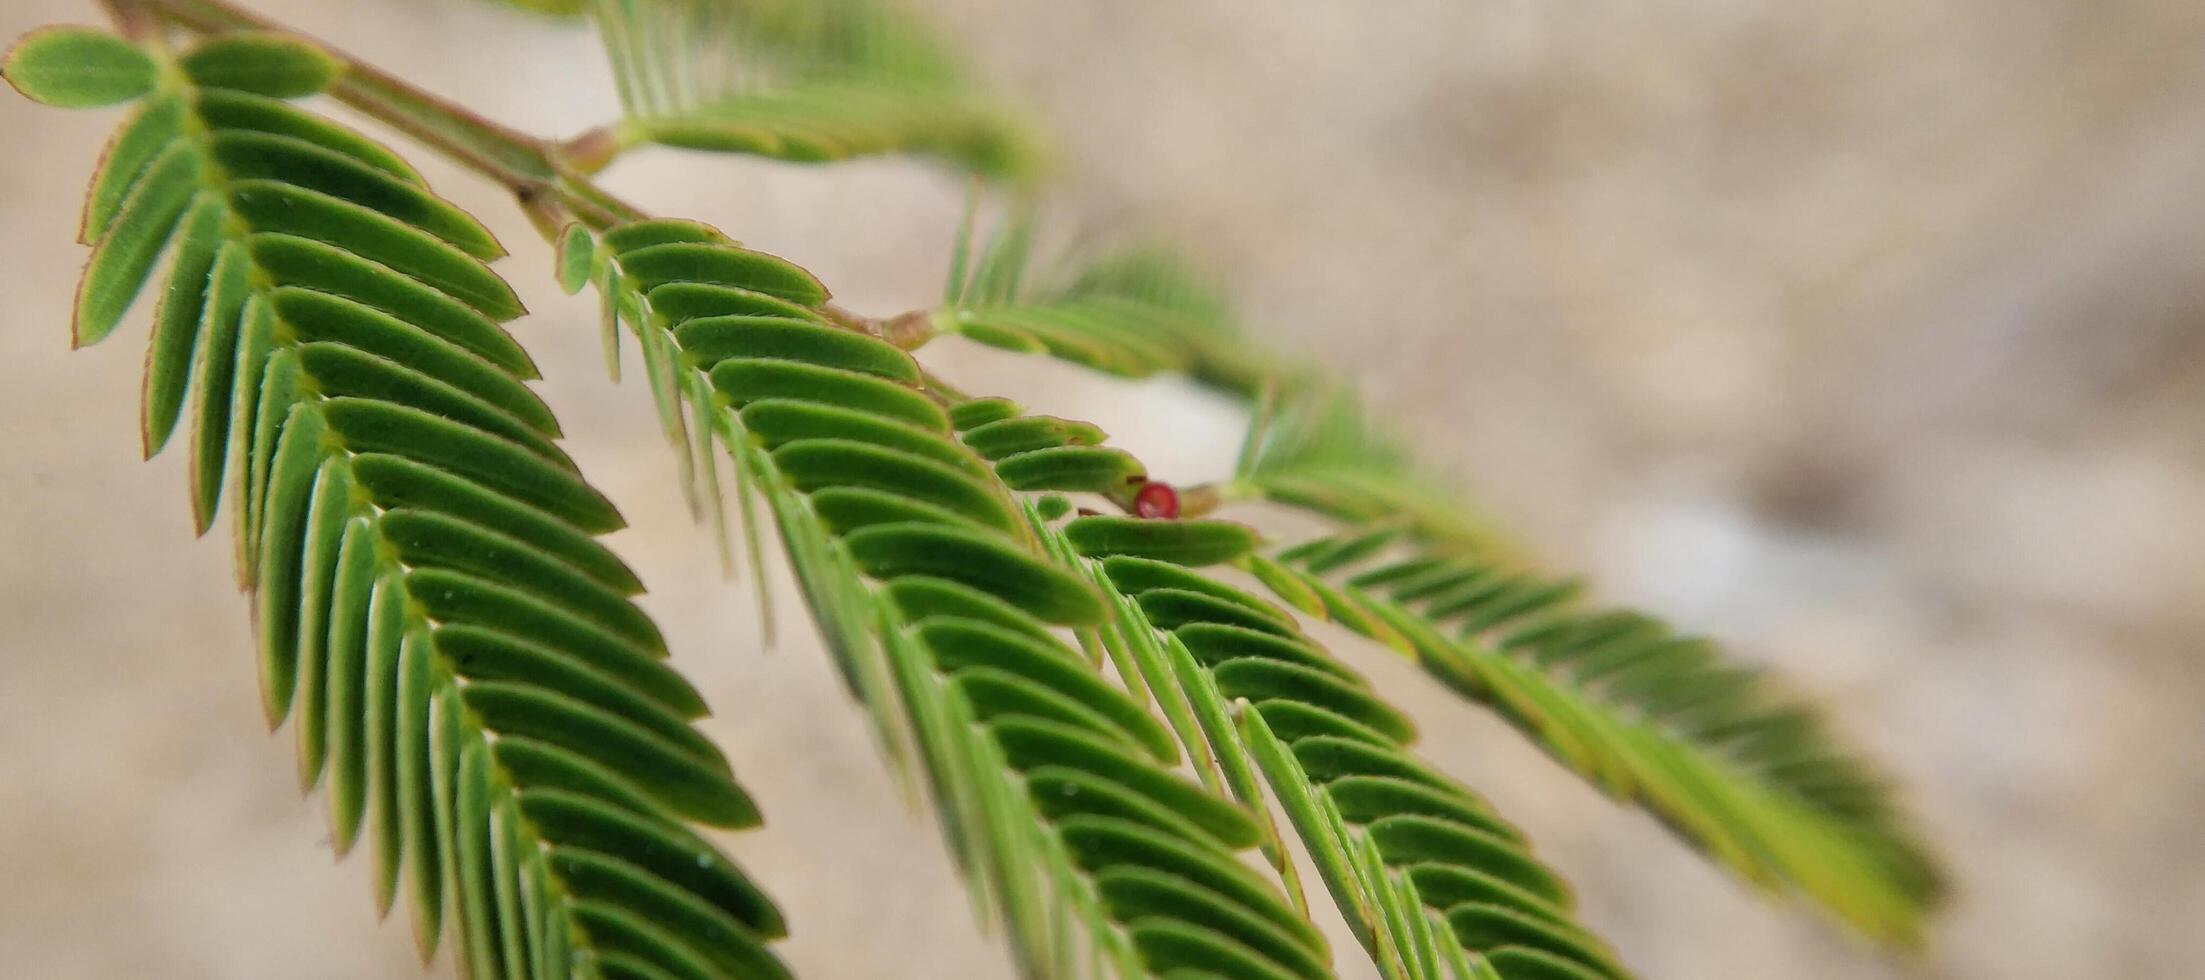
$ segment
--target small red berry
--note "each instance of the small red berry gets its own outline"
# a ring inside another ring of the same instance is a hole
[[[1134,511],[1137,517],[1153,519],[1169,519],[1178,517],[1180,509],[1179,499],[1175,490],[1167,482],[1151,481],[1143,484],[1134,497]]]

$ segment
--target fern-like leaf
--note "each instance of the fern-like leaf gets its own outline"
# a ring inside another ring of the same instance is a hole
[[[1253,555],[1247,564],[1284,600],[1413,655],[1445,680],[1497,706],[1573,766],[1621,797],[1642,801],[1688,839],[1756,882],[1796,886],[1872,937],[1915,942],[1943,889],[1938,874],[1877,775],[1834,744],[1810,712],[1771,694],[1765,681],[1715,660],[1700,641],[1679,640],[1646,616],[1580,613],[1558,634],[1529,634],[1511,647],[1505,629],[1574,594],[1569,584],[1520,573],[1525,562],[1515,544],[1428,474],[1399,440],[1368,422],[1351,391],[1262,350],[1240,333],[1223,301],[1167,254],[1151,250],[1100,260],[1034,300],[1012,291],[964,289],[933,319],[937,329],[1010,349],[1033,351],[1122,375],[1174,372],[1251,399],[1256,411],[1229,498],[1271,500],[1361,528],[1299,552],[1322,571],[1368,559],[1391,543],[1415,549],[1397,571],[1431,573],[1409,581],[1408,605]],[[1647,658],[1629,677],[1667,701],[1648,706],[1598,672],[1578,679],[1570,669],[1519,669],[1518,648],[1535,641],[1562,650]],[[1675,729],[1647,710],[1684,706],[1717,719],[1696,729]],[[1614,629],[1637,645],[1601,645],[1601,629]],[[1742,761],[1737,755],[1734,741],[1756,745]],[[986,281],[989,256],[968,281]],[[1433,581],[1447,590],[1419,591]]]
[[[1869,935],[1904,942],[1918,940],[1922,917],[1942,891],[1939,874],[1892,801],[1886,780],[1838,746],[1814,711],[1777,693],[1759,671],[1726,662],[1709,641],[1679,635],[1646,614],[1583,607],[1576,586],[1468,550],[1415,547],[1389,554],[1388,545],[1414,537],[1395,526],[1315,540],[1250,565],[1264,578],[1351,628],[1394,644],[1455,690],[1495,707],[1565,763],[1615,796],[1640,802],[1686,837],[1753,882],[1802,890]]]
[[[1513,555],[1520,549],[1483,513],[1478,513],[1424,469],[1402,440],[1374,425],[1352,391],[1342,386],[1309,384],[1283,395],[1269,412],[1260,431],[1251,432],[1251,445],[1233,479],[1241,494],[1307,510],[1350,525],[1381,524],[1397,527],[1433,547],[1470,549],[1488,555]]]
[[[786,977],[764,942],[785,932],[779,912],[730,861],[688,825],[753,826],[758,815],[718,750],[689,724],[706,710],[696,691],[664,663],[664,639],[632,601],[642,585],[594,536],[621,527],[621,518],[556,446],[557,423],[523,382],[536,376],[527,356],[498,324],[523,312],[511,289],[482,263],[503,253],[488,230],[429,190],[411,168],[365,137],[269,95],[304,95],[330,80],[337,66],[320,51],[276,34],[213,38],[147,76],[156,79],[110,146],[85,209],[85,237],[95,243],[79,296],[75,337],[85,344],[107,337],[168,253],[144,382],[144,439],[149,456],[189,417],[192,507],[203,532],[225,499],[234,516],[240,573],[253,593],[266,715],[297,732],[301,784],[324,786],[333,843],[341,854],[366,839],[379,907],[387,909],[403,883],[422,955],[434,953],[449,921],[457,956],[472,976]]]
[[[793,162],[823,162],[890,153],[936,156],[975,174],[1013,178],[1030,176],[1040,164],[1038,143],[1004,106],[964,76],[942,45],[918,22],[881,0],[595,0],[594,9],[627,113],[621,140],[761,156]]]
[[[1093,625],[1102,613],[1092,589],[1036,552],[1026,507],[953,432],[976,422],[975,414],[946,408],[902,349],[835,323],[824,310],[825,290],[803,271],[690,222],[646,221],[611,229],[602,237],[597,282],[636,333],[672,432],[702,428],[729,453],[739,476],[768,502],[800,584],[839,666],[895,757],[924,777],[959,862],[986,912],[1006,923],[1021,969],[1030,976],[1071,976],[1088,966],[1120,975],[1266,976],[1265,958],[1214,924],[1253,920],[1321,959],[1323,946],[1312,928],[1231,855],[1255,843],[1257,830],[1244,810],[1170,774],[1177,753],[1170,735],[1051,628]],[[690,460],[690,472],[701,475],[711,460]]]
[[[1554,975],[1623,978],[1611,954],[1570,916],[1571,896],[1558,877],[1530,854],[1522,835],[1473,792],[1415,760],[1406,750],[1415,729],[1356,673],[1331,658],[1283,609],[1195,570],[1240,559],[1257,544],[1249,529],[1225,522],[1082,516],[1062,525],[1036,525],[1055,559],[1086,574],[1111,610],[1100,638],[1120,669],[1152,691],[1197,762],[1259,813],[1274,864],[1291,883],[1297,874],[1271,828],[1256,773],[1267,779],[1347,921],[1388,978],[1436,978],[1447,968],[1446,946],[1468,951],[1506,977]],[[993,419],[963,434],[1002,471],[1053,454],[1111,452],[1092,425],[1018,414],[1000,401],[986,406]],[[1035,489],[1069,492],[1104,490],[1080,477],[1080,468],[1063,468]],[[1268,947],[1283,968],[1322,978],[1322,969],[1286,948]],[[1526,956],[1563,961],[1551,974],[1506,965]]]
[[[1033,236],[1016,214],[997,234],[968,277],[958,283],[932,320],[935,330],[1018,353],[1040,353],[1106,373],[1134,378],[1173,372],[1251,399],[1267,387],[1300,385],[1303,374],[1266,355],[1241,336],[1226,300],[1191,272],[1184,261],[1158,246],[1138,246],[1111,252],[1033,289],[1020,288]]]

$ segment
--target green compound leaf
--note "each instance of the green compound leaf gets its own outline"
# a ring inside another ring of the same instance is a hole
[[[68,108],[104,106],[140,98],[153,90],[159,70],[151,58],[132,44],[107,33],[82,28],[52,27],[32,32],[17,43],[0,64],[0,74],[23,96],[47,105]]]
[[[695,3],[678,0],[610,0],[593,6],[627,116],[617,135],[623,144],[646,142],[700,151],[756,155],[798,163],[820,163],[887,154],[929,156],[976,175],[1014,179],[1034,177],[1046,157],[1030,126],[959,71],[950,52],[903,9],[877,0],[837,0],[833,2]]]
[[[1258,776],[1263,777],[1344,916],[1385,977],[1435,979],[1457,962],[1531,944],[1601,978],[1624,978],[1609,952],[1570,917],[1570,893],[1531,853],[1521,834],[1473,793],[1407,754],[1416,732],[1407,718],[1380,699],[1361,676],[1330,658],[1282,608],[1160,556],[1153,540],[1126,531],[1195,523],[1088,517],[1055,528],[1035,523],[1060,562],[1089,576],[1113,613],[1105,641],[1121,671],[1155,692],[1198,765],[1256,810],[1267,855],[1291,884],[1299,879],[1270,817]],[[1283,976],[1298,960],[1272,951],[1264,958],[1236,963],[1232,975]],[[1456,885],[1452,890],[1420,891],[1419,874]]]
[[[1913,942],[1941,888],[1939,874],[1896,808],[1881,777],[1838,745],[1812,710],[1777,693],[1757,671],[1729,663],[1705,640],[1681,636],[1651,616],[1581,606],[1575,585],[1467,551],[1427,549],[1392,554],[1370,547],[1371,540],[1397,541],[1401,535],[1351,531],[1288,549],[1265,581],[1323,590],[1338,622],[1356,632],[1394,637],[1419,664],[1463,696],[1488,704],[1547,747],[1552,755],[1612,795],[1640,804],[1736,873],[1767,888],[1805,892],[1861,931],[1889,941]]]
[[[366,839],[379,909],[406,893],[415,937],[425,958],[447,941],[471,976],[557,976],[630,957],[707,976],[786,977],[762,940],[786,932],[777,912],[745,877],[685,824],[750,827],[759,817],[716,748],[689,724],[706,710],[695,689],[667,666],[664,638],[633,601],[641,583],[595,536],[622,522],[557,445],[558,423],[526,385],[535,368],[499,323],[521,312],[508,286],[480,262],[498,252],[487,231],[426,188],[412,169],[362,135],[266,96],[318,89],[336,69],[316,52],[280,37],[225,37],[198,48],[114,139],[87,201],[85,228],[97,240],[80,293],[74,335],[84,345],[108,336],[170,254],[147,356],[143,434],[149,453],[191,418],[191,500],[202,531],[229,500],[241,581],[252,593],[265,714],[295,728],[301,785],[325,784],[332,843],[341,854]],[[118,43],[38,37],[10,63],[42,70],[71,50],[96,63]]]
[[[717,500],[707,475],[717,469],[687,432],[706,432],[730,453],[739,480],[766,502],[806,600],[849,687],[866,708],[899,772],[922,781],[983,915],[1004,924],[1020,969],[1029,976],[1164,976],[1198,963],[1264,966],[1264,953],[1244,953],[1291,931],[1294,963],[1324,962],[1323,945],[1269,887],[1236,864],[1231,853],[1257,839],[1245,809],[1177,776],[1173,735],[1052,629],[1093,627],[1104,613],[1090,584],[1036,553],[1029,516],[988,461],[955,438],[944,402],[902,351],[831,321],[816,305],[825,295],[787,288],[807,280],[693,222],[642,221],[609,230],[597,242],[603,263],[596,278],[617,321],[636,335],[663,422],[697,499]],[[657,976],[665,961],[606,960],[634,976]]]
[[[1338,520],[1350,530],[1271,556],[1250,553],[1237,562],[1295,610],[1335,621],[1422,663],[1447,684],[1511,718],[1566,764],[1619,797],[1638,801],[1715,859],[1753,882],[1801,890],[1869,937],[1902,945],[1918,943],[1944,890],[1933,856],[1911,829],[1885,780],[1829,738],[1811,713],[1771,693],[1772,685],[1720,662],[1707,647],[1640,615],[1575,610],[1573,582],[1525,573],[1521,549],[1417,462],[1407,443],[1372,423],[1351,390],[1243,335],[1223,298],[1183,262],[1153,247],[1108,253],[1030,292],[983,285],[1017,277],[980,268],[952,287],[950,307],[934,314],[938,327],[1011,349],[1032,350],[1119,375],[1173,372],[1248,399],[1254,416],[1230,491]],[[970,434],[1010,424],[1000,406],[973,403]],[[1366,569],[1374,556],[1405,547],[1410,555]],[[1700,719],[1682,730],[1641,715]],[[1757,745],[1743,761],[1727,746]]]

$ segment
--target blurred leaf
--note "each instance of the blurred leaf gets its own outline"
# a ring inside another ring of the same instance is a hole
[[[1030,176],[1041,164],[1037,140],[1001,105],[964,76],[951,52],[918,21],[884,0],[598,0],[594,9],[628,116],[622,139],[707,151],[752,154],[795,162],[827,162],[872,155],[909,153],[938,157],[976,174],[999,177]]]
[[[1341,625],[1368,635],[1401,637],[1419,664],[1462,695],[1490,706],[1544,745],[1554,757],[1612,795],[1644,805],[1678,833],[1748,880],[1772,888],[1797,888],[1873,939],[1918,942],[1926,915],[1944,893],[1940,872],[1899,809],[1885,780],[1833,738],[1816,712],[1779,692],[1759,670],[1729,663],[1705,640],[1682,636],[1644,614],[1580,607],[1576,586],[1463,550],[1413,548],[1404,555],[1378,556],[1362,545],[1373,535],[1350,531],[1281,553],[1289,561],[1265,581],[1288,577],[1331,591],[1359,616],[1335,615]]]

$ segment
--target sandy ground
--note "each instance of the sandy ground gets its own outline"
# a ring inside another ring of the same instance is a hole
[[[945,0],[931,5],[1063,137],[1077,209],[1178,233],[1234,284],[1252,324],[1368,383],[1385,410],[1560,566],[1587,569],[1606,595],[1652,605],[1788,672],[1904,778],[1961,886],[1929,956],[1895,965],[1717,875],[1643,817],[1606,804],[1493,722],[1384,658],[1348,649],[1422,718],[1428,755],[1494,796],[1578,885],[1590,920],[1648,977],[2184,978],[2205,952],[2205,670],[2205,44],[2205,7],[2192,0],[1870,0],[1808,7],[1764,0],[1122,2]],[[113,116],[42,109],[0,97],[0,296],[0,893],[0,975],[11,977],[342,978],[416,975],[402,923],[373,924],[361,861],[332,867],[318,806],[298,800],[288,738],[261,731],[244,604],[232,591],[224,542],[189,538],[180,459],[135,460],[136,327],[94,352],[66,353],[78,193]],[[653,587],[646,604],[719,711],[710,725],[771,822],[728,843],[783,902],[796,926],[786,956],[809,977],[977,978],[1009,975],[975,927],[927,823],[903,809],[784,587],[784,641],[762,650],[746,588],[714,576],[711,544],[686,524],[641,389],[603,378],[590,306],[551,287],[548,255],[495,192],[426,159],[432,182],[498,227],[516,254],[504,266],[537,314],[521,324],[579,460],[634,524],[613,542]],[[611,183],[658,212],[698,217],[815,268],[853,308],[885,313],[925,304],[937,288],[960,189],[927,168],[887,162],[808,170],[648,153],[616,170]],[[264,0],[259,6],[527,128],[573,132],[614,112],[603,66],[586,37],[459,0]],[[1167,386],[1139,393],[1003,357],[947,348],[936,363],[952,377],[1104,423],[1169,478],[1214,475],[1237,422],[1214,404]],[[8,0],[0,35],[92,15],[85,0]]]

